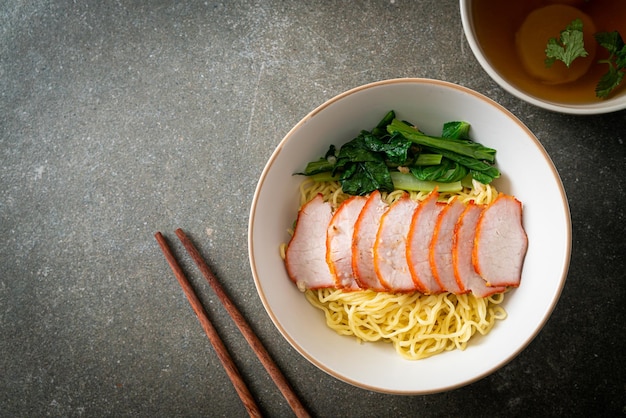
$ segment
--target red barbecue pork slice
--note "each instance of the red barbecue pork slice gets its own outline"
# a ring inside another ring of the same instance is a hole
[[[405,194],[391,205],[381,219],[380,225],[374,246],[374,266],[380,282],[391,291],[398,292],[416,291],[416,287],[410,272],[406,256],[406,242],[412,216],[418,204]]]
[[[455,278],[452,255],[452,251],[455,226],[461,214],[465,209],[465,205],[455,198],[444,207],[438,217],[437,221],[430,245],[429,254],[429,260],[433,275],[442,290],[457,294],[465,293],[459,286]]]
[[[360,287],[364,289],[370,289],[376,291],[383,291],[388,290],[380,282],[374,268],[373,249],[381,218],[388,209],[389,205],[381,199],[380,191],[374,191],[369,196],[355,223],[352,247],[352,267],[355,278]]]
[[[496,199],[484,209],[479,218],[476,230],[476,236],[472,256],[472,262],[477,273],[486,281],[488,286],[511,286],[516,287],[520,284],[523,261],[528,247],[528,239],[522,224],[522,204],[512,196],[500,193]]]
[[[412,218],[407,241],[407,259],[412,278],[418,289],[422,292],[428,294],[438,293],[442,291],[441,287],[434,277],[429,261],[430,245],[438,217],[444,205],[437,202],[438,198],[438,191],[432,191],[426,199],[421,202],[415,211]]]
[[[298,213],[296,225],[293,235],[286,250],[285,263],[289,278],[295,283],[300,290],[334,287],[335,283],[326,260],[326,243],[327,229],[332,216],[331,206],[328,202],[324,202],[321,193],[303,206]]]
[[[328,226],[327,233],[326,248],[326,260],[330,268],[331,274],[334,278],[336,287],[348,291],[353,291],[361,289],[355,280],[352,267],[352,248],[355,223],[367,199],[361,196],[353,196],[342,203],[335,212]]]
[[[477,223],[483,208],[471,201],[465,208],[458,221],[455,227],[452,252],[454,275],[460,289],[464,292],[471,291],[474,296],[482,298],[498,293],[504,292],[507,288],[503,286],[488,286],[483,278],[476,272],[472,263],[472,254]]]

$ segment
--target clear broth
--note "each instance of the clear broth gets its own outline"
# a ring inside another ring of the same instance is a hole
[[[540,99],[556,102],[575,104],[595,102],[599,101],[595,94],[595,87],[600,78],[608,69],[607,64],[597,64],[597,60],[607,58],[609,53],[603,48],[597,46],[595,56],[589,56],[583,59],[590,59],[594,61],[585,75],[572,82],[560,84],[548,84],[531,76],[526,72],[517,52],[515,40],[516,33],[530,12],[544,6],[557,3],[573,5],[591,17],[595,24],[597,32],[611,32],[617,30],[626,41],[626,0],[587,0],[575,1],[526,0],[522,1],[484,0],[473,0],[472,5],[472,13],[477,40],[494,69],[512,84],[521,90]],[[624,81],[621,86],[612,92],[612,96],[625,90]],[[553,36],[558,37],[558,33]]]

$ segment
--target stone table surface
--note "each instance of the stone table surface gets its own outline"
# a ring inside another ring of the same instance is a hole
[[[245,411],[154,239],[154,232],[184,228],[203,251],[224,286],[314,416],[582,416],[626,414],[625,154],[626,111],[587,117],[552,113],[525,103],[504,91],[486,75],[472,54],[462,30],[457,0],[327,2],[323,1],[51,1],[17,0],[0,3],[0,417],[70,416],[246,416]],[[272,151],[289,129],[311,110],[340,92],[369,82],[398,77],[431,77],[467,86],[503,104],[534,132],[554,161],[570,202],[573,235],[571,265],[561,298],[547,324],[525,350],[505,366],[473,384],[444,393],[407,396],[371,392],[334,379],[299,355],[275,328],[256,293],[246,253],[248,213],[258,177]],[[208,287],[199,286],[201,299],[265,415],[279,417],[291,415],[291,410]],[[203,280],[185,257],[182,262],[195,284]]]

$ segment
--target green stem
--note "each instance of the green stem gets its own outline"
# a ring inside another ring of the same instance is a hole
[[[410,173],[406,174],[398,172],[391,172],[390,174],[395,188],[398,189],[410,191],[418,191],[429,192],[437,188],[439,192],[457,192],[462,190],[462,186],[460,181],[455,182],[445,183],[434,181],[423,181],[418,179]]]

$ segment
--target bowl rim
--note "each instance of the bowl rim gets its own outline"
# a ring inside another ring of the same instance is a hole
[[[510,83],[497,72],[490,64],[480,45],[478,43],[475,36],[474,25],[472,18],[471,5],[472,0],[459,0],[461,19],[463,30],[467,41],[475,57],[485,72],[501,87],[509,93],[521,100],[541,108],[555,112],[568,114],[583,115],[591,115],[611,113],[626,109],[626,92],[622,92],[618,97],[623,100],[616,100],[612,99],[589,104],[561,104],[554,102],[540,99],[534,96],[527,94]]]
[[[360,388],[381,393],[400,395],[421,395],[445,392],[466,386],[492,374],[503,367],[518,356],[535,338],[543,328],[551,316],[561,296],[567,278],[571,260],[572,238],[571,212],[565,190],[558,172],[549,155],[541,143],[528,127],[508,110],[498,103],[484,95],[467,87],[441,80],[425,78],[395,78],[368,83],[348,90],[329,99],[311,111],[292,127],[277,145],[263,169],[255,190],[249,215],[248,232],[248,252],[250,265],[257,292],[267,314],[280,333],[296,351],[312,364],[332,377]],[[385,389],[360,382],[330,368],[308,353],[283,327],[269,303],[261,285],[256,265],[253,234],[255,221],[254,216],[261,192],[262,187],[271,169],[286,143],[291,139],[294,132],[298,130],[312,118],[329,106],[348,96],[370,88],[399,83],[412,83],[436,85],[456,90],[486,102],[511,119],[528,135],[549,165],[550,170],[558,183],[565,221],[565,239],[566,245],[562,262],[561,275],[553,297],[540,319],[532,333],[528,334],[523,342],[504,359],[470,378],[441,388],[432,390],[398,389]]]

